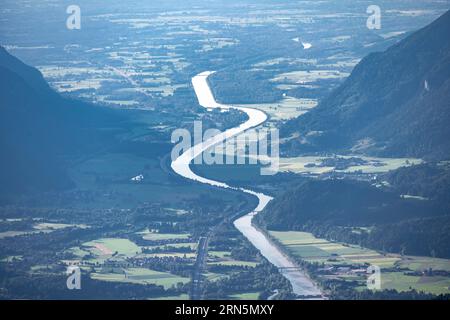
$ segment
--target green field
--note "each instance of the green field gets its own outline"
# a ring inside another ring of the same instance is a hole
[[[165,249],[169,247],[174,248],[179,248],[190,247],[194,252],[197,248],[197,245],[199,245],[195,242],[184,242],[180,243],[171,243],[163,245],[149,246],[145,248],[152,249]]]
[[[2,239],[12,237],[19,236],[27,234],[35,233],[37,232],[20,231],[6,231],[4,232],[0,232],[0,239]]]
[[[247,293],[237,294],[230,295],[230,298],[233,300],[258,300],[260,292],[247,292]]]
[[[450,277],[434,276],[414,276],[406,275],[400,272],[385,272],[381,274],[381,289],[395,289],[399,291],[408,291],[414,289],[435,294],[441,294],[450,293]]]
[[[144,240],[158,241],[163,240],[170,240],[189,239],[191,235],[187,234],[177,234],[161,233],[153,232],[148,230],[144,230],[144,231],[138,233],[142,235],[142,236]]]
[[[255,261],[246,261],[238,260],[231,258],[231,252],[229,251],[209,251],[208,254],[208,265],[217,265],[230,266],[251,267],[256,267],[259,263]]]
[[[178,276],[168,273],[164,272],[160,272],[148,269],[140,268],[127,268],[113,273],[109,272],[109,273],[96,272],[91,274],[91,278],[104,281],[123,282],[135,283],[142,284],[152,284],[161,285],[165,287],[166,289],[176,285],[179,283],[188,283],[191,279]]]
[[[384,255],[372,250],[353,245],[327,241],[327,240],[314,237],[311,233],[303,232],[278,232],[270,231],[270,234],[284,245],[287,251],[291,254],[309,262],[321,262],[332,265],[352,263],[363,264],[373,264],[382,267],[392,267],[400,258],[394,255]]]
[[[209,281],[213,282],[227,277],[227,275],[223,274],[214,273],[210,272],[206,273],[204,275],[208,281]]]
[[[196,256],[196,252],[188,253],[167,252],[151,254],[146,254],[142,253],[142,248],[138,246],[128,239],[116,238],[103,238],[83,243],[80,247],[74,247],[68,250],[78,258],[78,261],[87,262],[87,264],[81,264],[81,268],[87,272],[90,272],[90,277],[97,280],[115,282],[126,282],[138,284],[154,284],[163,286],[167,289],[180,283],[187,284],[191,278],[182,277],[166,272],[162,272],[140,267],[130,266],[126,259],[132,257],[135,259],[154,257],[183,257],[192,259],[192,264],[195,260]],[[197,243],[174,243],[167,245],[172,247],[189,246],[194,249]],[[65,260],[61,262],[68,264],[75,261]],[[184,300],[187,296],[182,295],[178,298]],[[93,263],[96,269],[92,272]],[[154,246],[163,248],[167,246]],[[168,299],[168,297],[160,297],[163,299]],[[163,238],[170,239],[168,237]]]
[[[80,228],[84,229],[89,227],[81,224],[80,225],[70,224],[56,223],[46,222],[35,223],[30,230],[21,230],[19,231],[11,230],[0,232],[0,239],[25,235],[30,235],[42,233],[49,233],[58,230],[68,228]]]
[[[443,259],[427,257],[421,257],[409,256],[401,260],[398,264],[401,267],[405,267],[415,271],[422,271],[431,268],[434,270],[442,270],[450,272],[450,261],[447,259]]]
[[[204,274],[207,280],[211,282],[214,282],[227,277],[232,276],[236,272],[237,272],[235,268],[254,268],[260,263],[256,261],[249,261],[237,260],[231,257],[231,251],[216,251],[212,250],[208,251],[207,264],[208,269],[214,267],[236,267],[230,270],[226,268],[222,272],[222,269],[210,271]],[[232,299],[244,299],[245,294],[243,294],[241,298],[238,298],[238,294],[231,296]],[[253,293],[256,295],[256,299],[260,293]],[[253,298],[248,297],[247,300],[253,300]]]
[[[87,249],[83,249],[79,247],[73,247],[67,250],[67,252],[69,252],[76,256],[76,257],[81,259],[86,256],[90,254],[90,251]]]
[[[327,157],[317,156],[304,156],[288,158],[280,158],[279,168],[281,172],[289,172],[301,174],[321,174],[334,171],[339,172],[352,173],[356,172],[371,173],[383,173],[397,169],[402,167],[406,167],[419,164],[423,162],[422,160],[413,158],[383,158],[360,156],[356,156],[368,162],[367,164],[355,166],[351,166],[344,170],[336,170],[335,167],[329,166],[322,166],[321,164],[323,160],[327,159]],[[352,156],[346,156],[338,155],[342,158],[348,158]],[[307,166],[311,164],[315,164],[315,166]]]
[[[209,262],[208,265],[215,265],[234,266],[253,267],[255,267],[259,264],[256,262],[246,261],[234,260],[230,259],[232,260],[226,260],[214,262]]]
[[[127,239],[113,238],[104,238],[84,243],[83,246],[89,249],[93,253],[98,256],[112,256],[115,252],[119,256],[123,256],[128,257],[133,256],[140,253],[141,249],[134,243]]]
[[[194,261],[196,257],[196,253],[186,253],[168,252],[165,252],[161,253],[153,253],[141,254],[135,257],[137,258],[141,258],[150,257],[148,258],[157,257],[161,258],[168,257],[174,257],[183,258],[194,259]]]
[[[438,275],[434,276],[424,275],[407,275],[406,273],[415,271],[420,272],[431,269],[434,270],[450,271],[450,260],[427,257],[404,256],[392,254],[385,254],[369,249],[347,244],[328,241],[324,239],[317,238],[310,233],[304,232],[280,232],[270,231],[270,235],[282,244],[288,254],[306,261],[323,263],[328,266],[332,266],[337,267],[349,264],[365,268],[368,264],[379,266],[381,270],[382,289],[395,289],[399,291],[408,291],[412,289],[435,294],[441,294],[450,293],[450,277],[446,277]],[[363,284],[365,279],[350,272],[336,272],[331,277],[342,279],[351,280],[356,280]],[[391,268],[398,268],[398,271],[393,272]],[[361,289],[366,287],[358,287]]]
[[[189,295],[187,294],[180,294],[182,295],[174,296],[169,296],[157,298],[153,298],[150,300],[189,300]]]
[[[269,116],[270,120],[288,120],[302,115],[313,108],[317,107],[317,100],[313,99],[300,99],[292,97],[285,97],[284,99],[276,103],[260,104],[253,104],[237,105],[243,107],[248,107],[258,109],[264,112]]]
[[[230,256],[231,252],[229,251],[214,251],[210,250],[212,251],[208,251],[208,255],[213,258],[224,258],[228,256]]]
[[[0,260],[2,262],[10,263],[15,261],[19,261],[23,260],[23,256],[19,255],[15,255],[17,256],[8,256],[1,259]]]

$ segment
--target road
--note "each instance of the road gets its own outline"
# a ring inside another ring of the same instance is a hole
[[[200,300],[202,296],[203,274],[206,268],[207,256],[208,252],[207,247],[208,249],[208,243],[211,235],[210,233],[205,237],[200,237],[198,244],[197,251],[197,257],[192,277],[192,285],[190,293],[190,300]]]

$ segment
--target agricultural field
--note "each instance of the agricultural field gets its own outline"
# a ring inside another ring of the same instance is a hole
[[[258,300],[259,298],[259,293],[257,292],[246,292],[248,293],[236,294],[230,295],[230,298],[234,300]]]
[[[190,238],[190,234],[173,234],[165,233],[153,232],[148,230],[144,230],[144,231],[138,233],[142,235],[142,236],[144,240],[156,241],[167,240],[186,240]]]
[[[191,265],[195,262],[197,255],[197,243],[192,241],[191,235],[186,233],[163,233],[147,230],[136,233],[144,240],[149,241],[150,245],[142,247],[143,251],[141,254],[135,256],[135,259],[158,258],[180,258],[184,260],[184,263]]]
[[[348,173],[355,173],[357,172],[367,174],[383,173],[405,167],[419,164],[423,162],[421,159],[407,158],[390,158],[370,157],[358,155],[350,156],[352,155],[336,155],[335,157],[315,156],[304,156],[288,158],[281,157],[279,167],[280,172],[290,172],[300,174],[318,175],[331,172]],[[343,168],[338,168],[337,165],[332,163],[337,158],[343,160],[354,158],[361,160],[360,163],[347,165]],[[324,162],[328,160],[328,164]]]
[[[190,261],[190,265],[194,264],[196,257],[196,242],[190,242],[178,243],[179,239],[187,240],[190,235],[174,234],[165,234],[161,233],[159,237],[151,238],[150,242],[157,241],[164,241],[165,245],[143,246],[139,246],[129,239],[119,238],[103,238],[86,242],[78,247],[71,248],[67,251],[77,257],[77,260],[61,261],[66,264],[77,264],[90,275],[92,279],[104,281],[140,284],[154,284],[163,286],[166,289],[182,284],[187,284],[190,280],[190,276],[182,276],[166,271],[158,271],[144,266],[153,259],[182,258],[185,262]],[[189,247],[192,252],[184,253],[179,253],[176,249]],[[145,253],[152,249],[157,250],[158,253]],[[141,236],[148,233],[138,233]],[[180,300],[184,297],[180,295]]]
[[[93,254],[97,256],[107,256],[128,257],[133,256],[140,253],[141,249],[134,243],[127,239],[105,238],[84,243],[82,246],[86,248]]]
[[[22,230],[14,230],[15,226],[15,222],[21,222],[19,221],[9,221],[8,223],[10,230],[0,232],[0,239],[8,238],[25,235],[30,235],[43,233],[44,234],[50,233],[55,231],[64,229],[69,228],[74,228],[85,229],[89,226],[82,224],[73,224],[61,223],[47,222],[43,222],[38,219],[34,219],[32,223],[29,223],[29,225],[26,229]],[[0,226],[2,225],[2,221],[0,221]]]
[[[272,81],[282,85],[284,84],[286,85],[293,84],[302,85],[315,83],[319,80],[334,79],[340,79],[348,77],[349,75],[348,73],[340,72],[336,70],[314,70],[310,71],[294,71],[286,73],[281,74],[272,79]]]
[[[190,278],[181,277],[165,272],[160,272],[148,269],[142,268],[123,268],[111,270],[108,268],[98,270],[98,272],[91,273],[91,278],[104,281],[121,282],[125,282],[141,284],[154,284],[163,286],[167,289],[171,287],[175,286],[179,283],[185,284],[189,282]]]
[[[391,158],[369,157],[360,155],[350,156],[340,156],[308,156],[292,157],[288,158],[284,157],[279,157],[279,173],[293,173],[301,175],[314,176],[318,176],[331,173],[348,174],[363,174],[367,175],[384,173],[398,169],[398,168],[407,167],[423,163],[422,159],[406,158]],[[194,172],[204,176],[207,176],[216,180],[236,183],[255,181],[261,180],[261,164],[249,164],[248,156],[241,160],[246,164],[240,164],[228,165],[224,164],[202,165],[193,165]],[[222,147],[217,147],[215,151],[217,156],[225,153]],[[352,164],[352,158],[357,160]]]
[[[197,250],[198,243],[194,242],[179,242],[181,243],[173,242],[169,242],[169,243],[162,245],[146,246],[145,248],[149,249],[170,250],[170,248],[184,248],[188,247],[189,249],[193,251]],[[162,234],[160,235],[164,235],[164,240],[189,239],[185,237],[185,234]],[[177,237],[181,235],[181,238]]]
[[[2,262],[8,263],[12,263],[16,261],[20,261],[23,260],[23,256],[8,256],[0,260]]]
[[[259,262],[250,261],[246,261],[236,260],[232,258],[231,257],[231,252],[225,251],[209,251],[208,254],[208,266],[218,265],[219,266],[228,266],[249,267],[255,267],[258,263]]]
[[[408,291],[412,289],[435,294],[444,294],[450,292],[450,277],[441,275],[441,272],[450,272],[450,260],[427,257],[404,256],[393,254],[388,254],[357,246],[343,243],[333,242],[315,237],[312,233],[290,231],[286,232],[270,231],[270,236],[283,247],[286,253],[294,258],[311,263],[317,262],[323,264],[326,271],[321,277],[328,279],[355,280],[359,283],[358,290],[365,288],[366,274],[366,268],[370,265],[381,267],[381,289],[395,289],[399,291]]]
[[[449,293],[450,289],[450,278],[447,276],[409,275],[407,275],[401,272],[383,272],[381,278],[381,285],[383,289],[395,289],[398,291],[407,291],[413,289],[420,291],[431,293],[438,295],[440,294]]]
[[[269,116],[269,120],[274,121],[279,121],[292,119],[304,114],[313,108],[317,106],[318,103],[316,99],[301,99],[287,96],[277,103],[255,104],[249,104],[237,105],[243,107],[248,107],[258,109],[264,112]]]
[[[335,266],[350,264],[361,264],[359,265],[372,264],[382,267],[392,267],[400,258],[394,255],[385,255],[369,249],[347,244],[332,242],[314,237],[311,233],[290,231],[288,232],[281,232],[271,231],[270,234],[272,236],[285,246],[289,253],[306,261],[311,262],[317,262]]]
[[[169,296],[157,298],[151,299],[154,300],[189,300],[189,295],[187,294],[180,294],[182,295],[173,296]]]
[[[259,262],[255,261],[244,261],[231,258],[231,251],[219,251],[211,250],[208,251],[207,264],[207,271],[204,275],[208,282],[216,282],[216,281],[228,278],[234,274],[238,273],[242,270],[249,268],[255,268]],[[235,294],[228,296],[232,299],[246,299],[246,295]],[[252,293],[255,299],[257,299],[259,293]]]

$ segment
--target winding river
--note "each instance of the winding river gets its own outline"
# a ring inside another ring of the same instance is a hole
[[[258,126],[267,120],[267,115],[263,112],[259,110],[251,108],[230,106],[217,103],[210,89],[207,79],[213,72],[208,71],[199,74],[192,79],[192,83],[200,105],[208,109],[212,109],[217,108],[223,110],[228,110],[233,109],[242,111],[248,115],[248,120],[237,127],[229,129],[206,140],[201,143],[195,145],[187,150],[171,163],[172,169],[179,175],[191,180],[217,187],[237,190],[258,197],[258,205],[253,211],[234,221],[236,227],[260,252],[265,258],[275,266],[279,268],[284,277],[289,280],[293,288],[293,292],[301,296],[313,296],[320,297],[322,293],[303,271],[298,269],[294,263],[288,258],[274,245],[269,240],[263,233],[252,225],[252,220],[254,216],[263,210],[272,199],[270,196],[243,188],[232,187],[225,183],[199,176],[193,172],[190,167],[192,160],[208,149],[218,144],[247,130]]]

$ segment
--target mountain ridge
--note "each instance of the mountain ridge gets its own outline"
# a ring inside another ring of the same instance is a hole
[[[4,48],[0,47],[0,84],[3,88],[0,92],[0,148],[2,155],[0,162],[0,178],[2,182],[0,189],[2,194],[13,194],[32,191],[43,191],[55,189],[65,189],[74,185],[66,173],[64,161],[60,157],[69,154],[74,155],[94,150],[106,141],[111,141],[112,137],[100,133],[98,128],[109,123],[116,121],[118,118],[105,108],[101,108],[78,101],[64,98],[50,88],[40,72],[36,69],[27,65],[7,52]]]
[[[385,51],[370,54],[362,59],[345,82],[320,103],[318,107],[306,114],[288,122],[281,128],[282,135],[289,136],[296,132],[300,133],[300,138],[291,140],[283,148],[289,153],[319,151],[350,151],[387,156],[408,156],[437,159],[446,159],[450,157],[450,142],[444,138],[450,136],[450,128],[447,124],[450,119],[450,40],[446,35],[450,30],[450,10],[432,23],[407,37]]]

